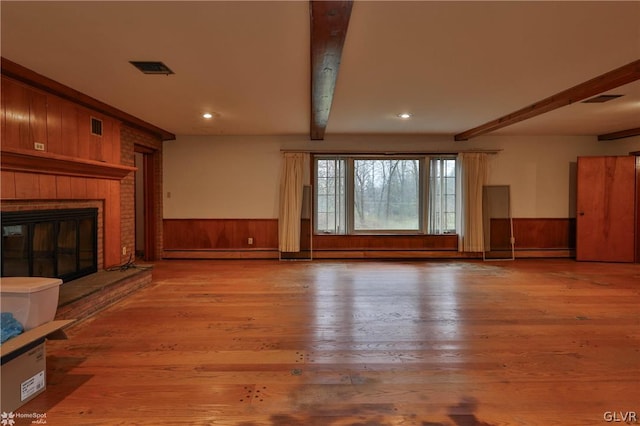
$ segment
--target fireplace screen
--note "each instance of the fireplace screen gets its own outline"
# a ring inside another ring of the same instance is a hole
[[[97,208],[50,210],[19,212],[2,212],[2,276],[31,276],[56,277],[68,281],[97,271]]]

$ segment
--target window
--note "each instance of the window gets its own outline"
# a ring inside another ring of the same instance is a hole
[[[453,158],[432,158],[430,162],[429,195],[429,232],[433,234],[456,233],[456,160]]]
[[[315,166],[315,232],[327,234],[384,233],[456,233],[456,157],[398,156],[316,156],[314,160]]]
[[[416,159],[355,159],[353,163],[354,179],[353,185],[354,189],[354,231],[389,230],[408,230],[419,231],[421,227],[420,200],[420,161]]]
[[[336,158],[319,158],[315,160],[315,214],[316,232],[336,234],[346,234],[346,163],[344,159]]]

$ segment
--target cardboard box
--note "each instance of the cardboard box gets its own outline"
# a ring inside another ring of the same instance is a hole
[[[27,331],[15,337],[8,340],[0,346],[0,412],[12,412],[41,393],[46,389],[46,356],[45,339],[67,339],[62,328],[71,324],[75,320],[62,320],[60,321],[52,321]]]

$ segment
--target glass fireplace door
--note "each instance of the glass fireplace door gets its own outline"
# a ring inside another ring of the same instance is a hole
[[[64,210],[54,210],[23,212],[2,212],[2,276],[31,276],[56,277],[68,281],[97,271],[97,209],[68,209]]]

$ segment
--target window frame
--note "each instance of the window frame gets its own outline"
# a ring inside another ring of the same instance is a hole
[[[318,228],[319,221],[318,216],[320,212],[318,210],[318,192],[319,188],[318,181],[319,176],[318,169],[318,160],[329,160],[336,161],[341,160],[345,161],[344,170],[345,168],[345,175],[348,174],[348,167],[346,157],[339,155],[313,155],[311,159],[312,163],[313,177],[312,181],[313,191],[313,235],[348,235],[350,210],[348,203],[348,194],[347,196],[349,177],[346,178],[345,187],[345,194],[343,202],[345,214],[344,227],[344,232],[332,232],[319,230]]]
[[[313,176],[312,180],[313,190],[313,235],[323,236],[332,235],[348,236],[352,235],[454,235],[458,233],[457,225],[454,233],[429,233],[430,214],[429,210],[431,159],[451,159],[456,160],[455,184],[456,192],[456,216],[460,214],[458,204],[460,194],[458,190],[459,175],[458,170],[459,161],[456,154],[340,154],[320,153],[311,155]],[[355,186],[355,160],[417,160],[419,165],[418,182],[419,187],[418,212],[418,229],[355,229],[355,202],[354,198]],[[331,232],[318,229],[318,160],[343,160],[345,167],[344,177],[346,181],[344,195],[345,228],[343,232]]]

